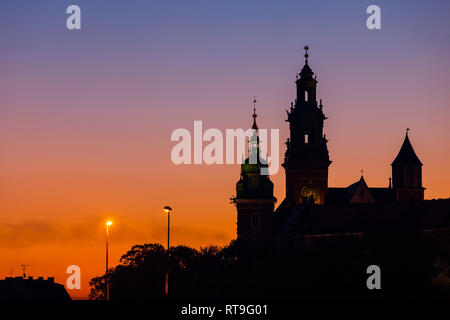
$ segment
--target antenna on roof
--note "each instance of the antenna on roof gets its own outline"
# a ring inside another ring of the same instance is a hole
[[[23,269],[23,278],[26,278],[26,267],[30,266],[29,265],[21,264],[21,266]]]

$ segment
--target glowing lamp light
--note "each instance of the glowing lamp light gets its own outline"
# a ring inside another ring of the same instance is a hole
[[[106,226],[111,226],[112,225],[112,221],[107,221],[106,224]]]
[[[165,206],[163,209],[164,212],[166,213],[170,213],[172,210],[173,209],[169,206]]]

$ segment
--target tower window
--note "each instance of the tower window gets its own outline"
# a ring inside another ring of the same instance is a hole
[[[252,214],[251,221],[251,228],[254,229],[260,229],[260,216],[258,214],[254,214],[253,216]]]
[[[308,101],[308,91],[305,91],[305,101]]]
[[[305,132],[304,139],[304,143],[307,144],[309,143],[309,135],[306,133]]]

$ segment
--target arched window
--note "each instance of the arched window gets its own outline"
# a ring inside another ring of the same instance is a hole
[[[303,187],[300,193],[302,203],[311,203],[311,204],[315,203],[319,203],[319,193],[312,185],[308,185],[308,186]]]
[[[305,100],[307,103],[308,99],[308,91],[305,90]]]

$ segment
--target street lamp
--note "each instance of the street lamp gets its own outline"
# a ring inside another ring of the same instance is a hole
[[[164,212],[167,213],[168,219],[167,239],[167,268],[165,278],[165,296],[168,296],[169,290],[169,260],[170,236],[170,213],[172,212],[172,208],[169,206],[165,206],[163,209]]]
[[[106,279],[106,300],[109,300],[109,285],[108,262],[108,258],[109,250],[108,252],[109,240],[109,227],[112,225],[112,221],[108,220],[106,223],[106,269],[105,273]]]

